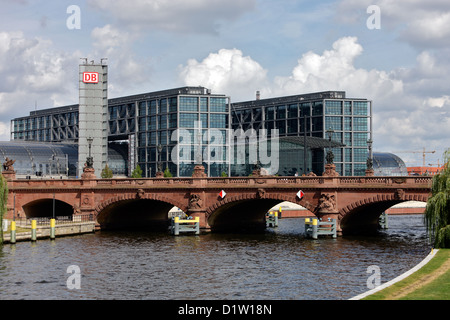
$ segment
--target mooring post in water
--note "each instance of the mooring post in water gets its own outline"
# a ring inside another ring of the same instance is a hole
[[[50,219],[50,239],[55,239],[55,219]]]
[[[37,225],[36,220],[31,220],[31,241],[36,241],[36,229]]]
[[[312,238],[314,239],[318,239],[318,219],[312,219]]]
[[[16,242],[16,223],[17,222],[13,221],[11,223],[11,233],[10,242],[11,244],[15,244]]]

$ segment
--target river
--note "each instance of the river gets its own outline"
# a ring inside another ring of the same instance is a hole
[[[368,236],[309,239],[303,237],[305,219],[280,219],[278,228],[270,228],[261,234],[207,234],[175,237],[167,233],[157,233],[114,231],[102,231],[91,234],[30,242],[19,242],[15,245],[7,244],[0,248],[0,299],[48,300],[53,299],[65,300],[92,299],[140,299],[163,300],[169,299],[254,300],[337,300],[348,299],[368,290],[367,283],[371,273],[367,273],[370,266],[379,267],[381,283],[385,283],[412,268],[425,258],[431,250],[427,238],[422,215],[405,215],[401,216],[389,216],[389,229],[380,231],[378,235]]]

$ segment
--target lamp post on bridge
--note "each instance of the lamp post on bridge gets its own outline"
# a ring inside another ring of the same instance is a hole
[[[334,155],[332,151],[332,136],[334,132],[334,131],[331,127],[325,132],[328,134],[329,142],[329,150],[326,155],[326,159],[325,170],[323,174],[321,175],[326,176],[339,176],[339,174],[335,169],[336,167],[334,163]]]
[[[158,159],[157,168],[156,177],[159,178],[163,177],[164,175],[164,174],[162,170],[162,165],[161,156],[163,148],[161,144],[158,144],[157,148],[158,152]]]
[[[365,173],[366,176],[374,176],[373,161],[372,146],[373,142],[370,138],[368,141],[367,139],[368,150],[367,167]]]

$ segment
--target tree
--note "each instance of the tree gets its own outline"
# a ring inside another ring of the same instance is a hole
[[[7,211],[7,207],[8,189],[7,182],[6,180],[0,172],[0,244],[4,243],[3,242],[3,216],[5,215]]]
[[[142,178],[142,174],[143,172],[139,165],[137,165],[135,169],[133,171],[131,177],[134,178]]]
[[[173,176],[170,171],[168,167],[167,166],[164,172],[164,177],[173,177]]]
[[[113,173],[111,169],[109,168],[107,164],[106,165],[104,169],[103,169],[101,173],[101,177],[104,179],[111,179],[113,177]]]
[[[445,163],[444,168],[440,173],[435,175],[432,180],[431,195],[427,202],[424,219],[431,242],[434,243],[434,248],[450,248],[450,162],[450,148],[444,154],[444,161]]]

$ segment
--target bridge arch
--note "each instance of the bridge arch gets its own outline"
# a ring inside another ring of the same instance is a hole
[[[46,197],[48,198],[41,198],[33,200],[28,202],[22,206],[23,213],[24,213],[26,218],[42,218],[44,217],[49,218],[53,217],[53,198]],[[73,208],[72,204],[70,204],[60,199],[55,198],[54,202],[55,212],[55,217],[61,217],[59,216],[70,217],[73,215]]]
[[[368,233],[376,231],[378,227],[378,220],[381,214],[391,207],[399,203],[410,201],[414,201],[427,202],[429,195],[419,194],[414,194],[404,195],[400,197],[396,194],[379,194],[374,196],[365,198],[343,207],[339,212],[338,218],[340,222],[340,227],[344,235],[349,234]]]
[[[265,215],[271,208],[282,202],[286,201],[308,207],[306,209],[312,209],[310,205],[302,203],[294,197],[283,194],[266,194],[255,193],[253,194],[241,194],[227,197],[218,201],[206,209],[206,220],[212,231],[218,232],[225,231],[257,231],[262,230],[266,227]]]
[[[168,217],[168,212],[175,206],[184,211],[184,206],[173,199],[157,194],[133,194],[124,194],[112,197],[102,202],[96,206],[94,210],[97,222],[100,226],[102,230],[111,229],[132,229],[141,228],[157,230],[166,230],[169,222]]]

